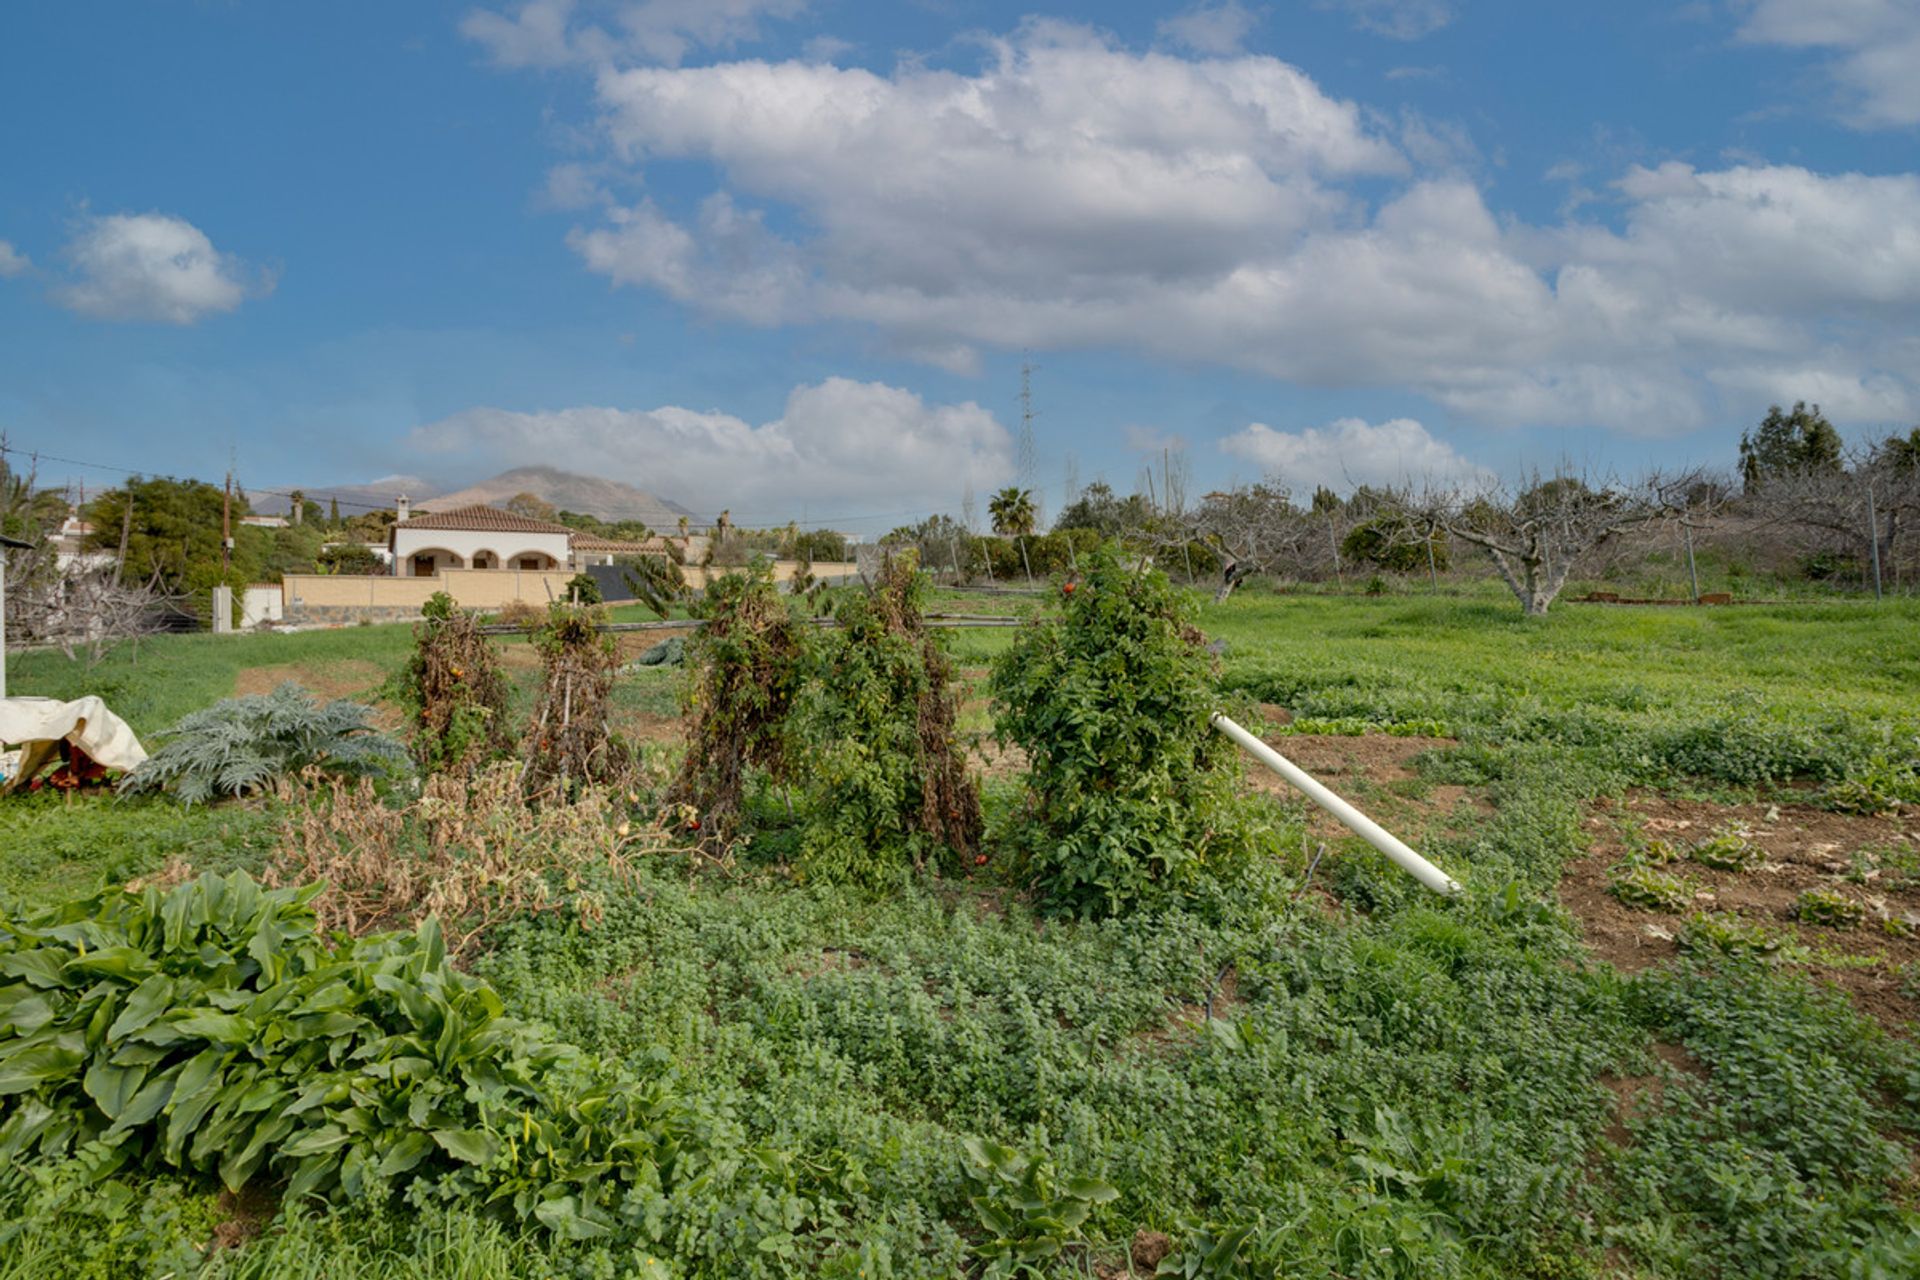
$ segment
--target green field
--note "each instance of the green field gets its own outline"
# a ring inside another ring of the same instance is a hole
[[[716,1156],[716,1188],[764,1166],[762,1192],[663,1209],[663,1235],[560,1241],[456,1202],[279,1207],[273,1187],[243,1204],[208,1182],[16,1168],[1,1176],[0,1277],[956,1276],[985,1274],[988,1228],[962,1154],[979,1137],[1112,1187],[1072,1245],[1032,1275],[1146,1275],[1164,1244],[1181,1275],[1322,1277],[1903,1276],[1919,1275],[1920,975],[1890,923],[1773,955],[1695,945],[1628,972],[1591,952],[1562,881],[1602,836],[1595,818],[1631,797],[1820,814],[1847,795],[1899,801],[1920,759],[1920,603],[1671,609],[1564,604],[1535,621],[1492,597],[1244,594],[1198,616],[1225,648],[1219,675],[1223,703],[1331,754],[1343,739],[1418,738],[1401,772],[1328,776],[1468,886],[1455,902],[1430,896],[1356,840],[1331,838],[1296,799],[1270,797],[1271,858],[1295,891],[1207,915],[1169,910],[1089,923],[1040,916],[987,865],[963,881],[910,876],[885,893],[797,882],[777,865],[777,837],[723,873],[660,854],[605,888],[606,914],[591,931],[558,913],[509,923],[472,964],[514,1013],[609,1061],[668,1075]],[[17,904],[44,904],[184,858],[198,868],[258,867],[286,814],[263,801],[184,812],[170,802],[36,796],[0,808],[0,890]],[[96,691],[149,736],[264,669],[332,690],[371,690],[406,658],[409,628],[369,627],[279,636],[161,638],[86,670],[53,653],[14,656],[9,690],[63,696]],[[1836,887],[1920,909],[1913,804],[1900,817],[1858,819],[1873,839],[1820,855],[1852,866]],[[651,670],[622,680],[618,707],[636,722],[672,711],[677,676]],[[1844,970],[1881,972],[1906,1003],[1860,1004],[1828,980]],[[1004,631],[953,633],[960,668],[974,674],[1009,642]],[[1011,778],[987,782],[990,823],[1016,804]],[[996,612],[1029,602],[970,597],[941,605]]]

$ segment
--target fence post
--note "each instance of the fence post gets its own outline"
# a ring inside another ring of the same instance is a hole
[[[1869,529],[1870,552],[1876,602],[1882,600],[1882,576],[1878,537],[1878,527],[1873,482],[1869,481],[1867,487],[1867,513]]]
[[[1688,569],[1694,602],[1698,603],[1701,595],[1697,573],[1691,524],[1683,519],[1682,523],[1684,536]]]

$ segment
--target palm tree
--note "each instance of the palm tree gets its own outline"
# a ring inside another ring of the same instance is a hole
[[[995,532],[1002,536],[1027,536],[1033,534],[1036,515],[1036,511],[1030,490],[1008,487],[995,494],[987,505]]]

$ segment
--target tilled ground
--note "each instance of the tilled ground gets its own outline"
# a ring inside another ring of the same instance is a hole
[[[1873,817],[1838,814],[1792,802],[1791,795],[1763,803],[1722,805],[1638,790],[1596,812],[1587,823],[1593,838],[1590,854],[1567,865],[1560,886],[1561,902],[1579,919],[1586,940],[1597,954],[1630,972],[1677,956],[1689,914],[1725,913],[1771,930],[1783,940],[1787,959],[1847,992],[1857,1007],[1894,1031],[1908,1034],[1920,1011],[1914,992],[1920,988],[1920,813]],[[1617,868],[1631,852],[1654,840],[1664,840],[1682,855],[1661,870],[1684,878],[1694,891],[1693,908],[1680,914],[1627,906],[1609,890]],[[1691,848],[1722,833],[1738,833],[1764,853],[1765,863],[1751,870],[1716,870],[1686,855]],[[1804,923],[1792,915],[1797,900],[1810,889],[1838,893],[1861,906],[1861,923],[1840,928]]]

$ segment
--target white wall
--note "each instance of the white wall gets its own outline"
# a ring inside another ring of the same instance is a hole
[[[243,629],[250,629],[267,622],[279,623],[284,618],[284,593],[281,585],[260,586],[247,586],[244,590],[241,606],[241,625]]]
[[[395,573],[400,576],[414,576],[413,556],[430,551],[437,552],[435,571],[450,568],[471,568],[475,554],[485,552],[494,558],[493,568],[514,569],[520,557],[536,553],[552,558],[552,564],[542,561],[541,568],[565,569],[569,563],[569,535],[561,533],[548,534],[506,533],[457,530],[413,529],[399,524],[394,530]]]

